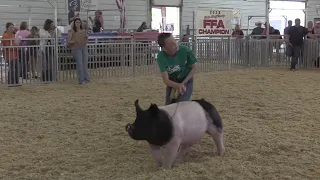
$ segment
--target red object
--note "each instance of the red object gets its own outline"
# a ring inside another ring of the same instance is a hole
[[[119,11],[122,11],[123,18],[120,17],[120,28],[125,28],[126,22],[126,18],[125,9],[126,11],[125,6],[125,0],[116,0],[117,8],[118,6]]]

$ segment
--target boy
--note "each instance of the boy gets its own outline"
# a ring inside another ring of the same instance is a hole
[[[166,100],[165,104],[167,105],[175,102],[184,101],[190,101],[193,90],[193,77],[196,71],[196,64],[197,60],[190,48],[182,45],[178,45],[171,33],[161,33],[158,37],[158,43],[162,50],[158,53],[157,60],[161,73],[162,78],[164,82],[167,86],[166,91]],[[180,94],[176,97],[172,97],[172,93],[175,93],[176,91]]]

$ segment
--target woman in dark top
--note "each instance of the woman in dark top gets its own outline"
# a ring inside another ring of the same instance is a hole
[[[136,32],[143,32],[143,30],[147,29],[147,25],[146,22],[143,22],[139,28],[138,28]]]
[[[95,13],[95,17],[92,21],[92,19],[90,16],[89,18],[91,22],[93,25],[93,30],[92,28],[93,33],[101,32],[102,31],[103,33],[104,27],[104,20],[103,22],[102,12],[98,10]]]

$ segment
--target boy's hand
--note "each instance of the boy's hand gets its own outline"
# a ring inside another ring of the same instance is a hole
[[[182,94],[186,91],[186,87],[183,83],[179,83],[175,89],[181,94]]]

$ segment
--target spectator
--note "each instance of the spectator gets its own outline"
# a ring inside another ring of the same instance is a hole
[[[35,38],[40,38],[39,33],[39,31],[37,27],[34,26],[31,28],[30,35],[27,37],[31,39],[28,41],[28,45],[31,46],[28,50],[29,59],[31,72],[31,77],[33,78],[37,78],[36,70],[37,68],[37,56],[39,47],[40,40]],[[34,39],[36,40],[31,40]]]
[[[244,35],[243,31],[240,29],[240,25],[237,24],[236,26],[235,24],[235,28],[233,32],[232,33],[232,37],[236,38],[237,39],[243,39]]]
[[[260,21],[256,22],[255,24],[257,27],[253,29],[252,33],[250,35],[255,37],[252,38],[257,39],[261,39],[261,37],[256,37],[259,36],[260,36],[264,30],[264,28],[262,28],[262,22]]]
[[[75,18],[79,17],[79,13],[75,14],[76,9],[75,5],[74,7],[71,7],[70,12],[69,10],[68,17],[69,25],[73,22]]]
[[[320,39],[320,21],[317,21],[314,27],[314,33],[316,38],[319,39]]]
[[[95,13],[95,17],[92,21],[92,19],[90,16],[89,18],[91,22],[93,25],[93,33],[98,33],[102,31],[103,33],[104,27],[104,21],[102,16],[102,12],[99,10],[98,9]]]
[[[232,33],[232,37],[239,40],[239,39],[243,39],[244,35],[243,31],[240,29],[240,25],[236,24],[238,25],[235,25],[235,28],[233,32]],[[234,43],[236,55],[237,58],[241,56],[242,56],[242,52],[244,48],[244,43],[241,41],[237,41]]]
[[[308,33],[314,35],[315,34],[314,29],[313,22],[311,21],[309,21],[307,25],[307,27]],[[313,38],[308,36],[307,35],[308,40],[310,38]]]
[[[185,42],[183,43],[189,42],[189,36],[186,34],[184,34],[181,40],[181,42]]]
[[[39,59],[37,60],[41,61],[42,67],[42,69],[41,80],[45,82],[49,81],[53,81],[54,77],[54,51],[53,53],[54,50],[52,46],[54,42],[52,42],[52,36],[50,33],[55,27],[53,21],[49,19],[47,19],[44,24],[43,29],[40,29],[39,31],[39,35],[41,39],[40,42],[39,55]]]
[[[288,22],[288,28],[287,26],[284,30],[284,35],[288,34],[288,30],[291,26],[292,28],[292,21],[290,19]]]
[[[3,47],[2,49],[2,53],[5,61],[9,64],[8,77],[8,82],[9,86],[17,86],[19,83],[19,75],[18,62],[19,64],[18,57],[18,49],[15,47],[11,47],[13,46],[17,46],[15,38],[14,30],[14,26],[13,23],[9,22],[7,23],[6,24],[6,30],[3,35],[2,38],[1,42]]]
[[[75,60],[76,60],[76,64],[77,74],[79,84],[85,84],[89,82],[88,67],[88,51],[87,46],[88,40],[88,36],[87,31],[83,29],[81,20],[78,18],[74,20],[74,23],[73,28],[68,31],[68,47],[72,48],[72,53]]]
[[[20,42],[16,44],[18,44],[23,47],[19,48],[19,52],[20,58],[19,56],[20,63],[19,61],[20,77],[22,77],[23,79],[27,79],[28,73],[28,61],[29,59],[26,52],[27,52],[27,48],[26,47],[28,43],[29,42],[25,39],[30,35],[30,31],[29,33],[28,28],[27,22],[22,22],[20,26],[20,29],[16,32],[15,37],[15,38],[20,40]]]
[[[310,37],[312,36],[308,33],[308,29],[300,25],[300,19],[296,18],[298,19],[295,19],[295,26],[290,27],[288,31],[289,45],[289,49],[290,47],[292,51],[291,51],[293,56],[291,60],[291,65],[290,69],[291,71],[295,71],[296,70],[296,66],[301,55],[301,52],[303,45],[304,38],[306,35]]]
[[[139,28],[138,28],[136,32],[143,32],[146,28],[147,30],[147,26],[146,22],[143,22]]]
[[[187,25],[186,29],[186,33],[189,37],[190,35],[190,29],[189,25]]]
[[[88,25],[87,21],[83,20],[85,21],[82,21],[82,25],[83,29],[87,31],[87,33],[91,33],[92,30],[91,29]]]
[[[282,39],[281,34],[280,36],[280,31],[279,30],[274,28],[275,27],[269,26],[269,31],[270,39]],[[266,27],[261,35],[266,35],[267,28]]]

